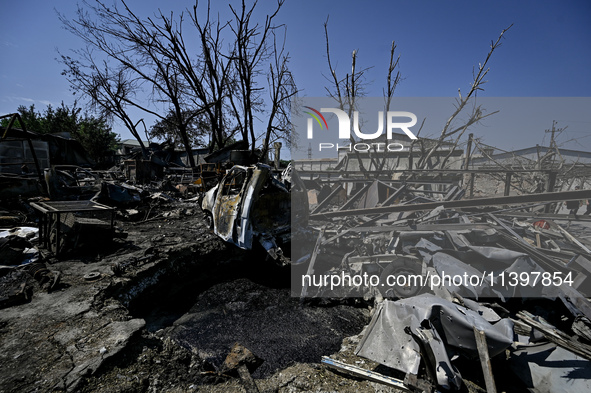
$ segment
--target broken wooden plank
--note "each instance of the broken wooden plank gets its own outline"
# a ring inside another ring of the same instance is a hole
[[[525,240],[510,227],[507,225],[501,220],[491,213],[488,213],[488,216],[494,220],[496,222],[508,232],[518,240],[524,243],[530,245]]]
[[[569,240],[573,243],[575,244],[585,251],[586,253],[591,254],[591,250],[584,245],[577,239],[558,224],[556,224],[556,225],[562,234]]]
[[[520,251],[527,254],[546,271],[556,271],[568,272],[568,269],[563,261],[558,261],[548,256],[545,249],[538,249],[526,242],[524,243],[505,233],[500,232],[500,236],[507,242],[510,243],[512,249],[516,251]]]
[[[367,370],[359,367],[350,365],[328,357],[323,356],[321,362],[329,367],[348,374],[375,382],[398,388],[404,391],[411,392],[411,390],[401,380],[378,373],[374,371]]]
[[[224,373],[231,371],[237,371],[238,374],[247,393],[259,393],[259,390],[254,380],[251,375],[251,371],[253,371],[263,362],[258,358],[248,349],[236,342],[227,356],[223,364],[222,369]]]
[[[512,173],[507,171],[506,176],[504,190],[504,195],[507,196],[510,194],[510,189],[511,185]]]
[[[248,369],[245,365],[240,365],[237,369],[239,375],[245,389],[247,393],[259,393],[258,387],[257,386]]]
[[[496,388],[492,371],[485,334],[484,331],[477,329],[475,325],[473,328],[477,346],[480,361],[484,376],[486,389],[487,393],[496,393]]]
[[[565,333],[553,326],[542,320],[536,320],[541,318],[537,317],[526,311],[517,312],[517,317],[521,319],[526,324],[538,330],[543,334],[545,338],[561,347],[589,360],[591,360],[591,346],[575,340]]]

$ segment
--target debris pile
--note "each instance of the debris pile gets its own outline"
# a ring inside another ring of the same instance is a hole
[[[374,363],[377,368],[357,370],[354,364],[342,364],[337,359],[325,358],[322,362],[332,368],[393,386],[422,391],[463,389],[463,376],[492,392],[498,384],[502,390],[536,389],[549,392],[561,390],[587,391],[591,375],[591,304],[587,299],[591,293],[591,243],[587,240],[591,230],[589,218],[544,213],[545,204],[591,198],[589,190],[461,200],[464,191],[454,186],[446,189],[404,184],[397,188],[380,181],[367,181],[347,196],[340,180],[312,208],[308,231],[314,233],[293,245],[301,254],[292,256],[306,267],[294,270],[295,293],[303,298],[356,298],[375,299],[376,305],[372,318],[353,354]],[[565,361],[552,370],[546,361],[554,352]],[[483,367],[474,375],[474,361]],[[309,194],[315,202],[321,191]],[[501,370],[502,379],[492,371]],[[567,382],[562,376],[571,375]]]
[[[164,144],[133,151],[109,170],[96,170],[65,161],[53,166],[44,155],[39,166],[2,175],[0,228],[0,272],[0,344],[4,351],[0,360],[11,363],[0,375],[0,389],[94,391],[119,386],[130,391],[192,390],[298,391],[302,390],[397,391],[547,391],[588,391],[591,378],[591,241],[591,221],[586,215],[564,214],[564,201],[580,207],[591,197],[591,190],[554,191],[555,174],[546,182],[527,174],[538,183],[526,182],[514,171],[491,170],[505,194],[473,199],[477,169],[419,170],[368,180],[342,168],[307,180],[290,165],[281,173],[260,162],[239,144],[213,153],[195,152],[197,167],[188,169],[185,157]],[[519,181],[521,196],[511,192]],[[22,147],[32,137],[20,135]]]

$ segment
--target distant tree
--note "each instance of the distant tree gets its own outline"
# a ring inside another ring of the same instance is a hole
[[[164,119],[158,121],[149,129],[148,136],[151,138],[159,140],[167,140],[172,142],[175,146],[183,143],[182,137],[180,134],[178,125],[176,121],[177,117],[175,113],[169,113],[169,115]],[[185,112],[182,116],[191,120],[186,122],[186,129],[187,137],[191,147],[202,146],[206,146],[206,142],[204,138],[209,135],[211,127],[203,114],[195,116],[193,113]]]
[[[474,99],[479,91],[484,91],[483,85],[487,82],[485,78],[489,71],[487,65],[493,54],[496,49],[501,46],[501,41],[504,37],[504,35],[514,24],[502,30],[496,41],[491,41],[490,49],[484,61],[478,64],[478,67],[473,69],[473,76],[470,89],[463,96],[459,88],[455,105],[455,109],[446,122],[436,143],[429,147],[421,146],[421,156],[416,165],[417,169],[429,169],[429,160],[434,153],[445,143],[453,143],[453,147],[449,150],[449,154],[443,159],[440,165],[440,169],[445,169],[447,163],[453,152],[457,147],[462,137],[471,126],[480,122],[485,118],[498,112],[485,113],[484,108],[480,105],[476,105]]]
[[[54,108],[50,105],[48,105],[42,117],[43,128],[41,132],[50,134],[59,133],[67,133],[74,138],[80,122],[81,120],[80,116],[81,108],[80,109],[75,102],[72,107],[69,107],[62,102],[60,107]]]
[[[413,140],[409,150],[410,162],[413,162],[414,146],[418,145],[420,152],[418,160],[414,163],[413,168],[420,169],[432,169],[431,158],[445,143],[452,146],[447,156],[443,158],[439,164],[439,169],[445,169],[449,160],[464,134],[470,127],[496,112],[486,113],[480,105],[475,105],[474,99],[479,91],[484,90],[483,86],[486,82],[485,77],[489,70],[487,65],[493,53],[500,45],[505,33],[510,29],[512,25],[502,30],[497,40],[491,42],[490,49],[483,63],[479,63],[478,68],[473,69],[473,79],[469,91],[464,95],[458,90],[459,97],[456,101],[455,109],[444,125],[439,138],[426,143],[421,139]],[[329,96],[335,100],[340,109],[346,112],[350,118],[357,105],[358,99],[364,96],[366,86],[365,73],[369,68],[361,69],[357,68],[357,50],[352,51],[351,71],[343,76],[339,76],[331,60],[327,20],[324,25],[326,44],[326,54],[330,76],[328,77],[329,85],[326,89]],[[386,87],[384,91],[385,103],[385,111],[389,111],[395,90],[401,80],[399,69],[399,57],[394,56],[396,46],[393,40],[391,48]],[[387,158],[383,155],[380,163],[378,157],[372,157],[372,150],[368,150],[371,168],[379,169],[371,172],[364,166],[360,153],[354,150],[360,167],[366,178],[381,173]],[[355,141],[351,135],[350,141],[353,145]],[[419,136],[422,125],[416,135]],[[375,146],[374,152],[378,151]]]
[[[352,50],[351,61],[351,71],[343,77],[338,75],[331,59],[330,45],[328,29],[328,18],[324,24],[326,47],[326,56],[330,75],[327,79],[330,85],[325,88],[329,96],[334,99],[339,108],[347,113],[350,119],[354,111],[357,110],[357,103],[359,98],[364,96],[367,84],[365,75],[369,68],[358,69],[357,64],[357,50]],[[400,80],[399,73],[392,81],[392,74],[398,66],[398,60],[394,61],[394,53],[397,46],[392,42],[390,57],[390,64],[387,79],[387,95],[386,106],[390,106],[390,100]],[[360,154],[355,148],[354,150],[359,166],[365,177],[370,178],[372,175],[364,165]],[[350,141],[352,145],[356,142],[351,134]],[[374,174],[379,173],[375,170]]]
[[[139,87],[137,81],[133,80],[131,74],[124,68],[114,69],[106,62],[96,63],[91,51],[77,51],[77,56],[82,60],[78,60],[69,56],[61,55],[61,61],[66,68],[61,72],[67,79],[74,93],[80,93],[89,100],[89,107],[103,118],[111,120],[118,119],[138,142],[142,151],[144,158],[148,159],[148,154],[138,130],[138,126],[142,119],[135,121],[130,114],[128,108],[137,106],[133,100]]]
[[[17,110],[28,131],[44,134],[53,133],[67,132],[73,135],[78,126],[81,108],[77,107],[76,103],[70,108],[62,102],[60,107],[55,109],[49,104],[43,113],[37,112],[34,105],[27,107],[23,105],[19,106]],[[18,128],[22,128],[17,119],[13,127]],[[1,124],[5,127],[7,123],[7,119],[3,119]]]
[[[289,148],[291,141],[290,135],[291,131],[291,98],[296,95],[298,91],[292,74],[288,67],[289,54],[285,52],[284,45],[278,46],[274,34],[273,37],[273,51],[274,55],[270,64],[268,76],[269,91],[271,106],[270,112],[267,118],[266,130],[262,146],[262,157],[266,157],[267,153],[272,142],[282,139],[286,141]]]
[[[98,118],[85,114],[81,115],[81,108],[76,107],[76,103],[70,108],[62,102],[61,106],[55,109],[49,104],[43,113],[35,111],[34,104],[29,107],[23,106],[19,106],[17,110],[28,131],[36,132],[42,134],[50,134],[67,132],[71,138],[75,139],[81,144],[92,159],[99,164],[103,163],[110,154],[115,151],[119,140],[119,136],[113,132],[105,118]],[[0,123],[3,127],[7,125],[9,119],[3,119]],[[22,125],[17,120],[13,127],[22,129]]]
[[[18,107],[17,112],[20,116],[24,123],[28,131],[38,132],[41,133],[43,128],[41,114],[35,111],[35,106],[33,104],[28,107],[22,105]],[[18,128],[22,128],[22,127],[18,119],[16,119],[12,127]],[[8,126],[9,119],[5,118],[0,123],[4,127]]]
[[[109,161],[109,156],[116,151],[117,146],[120,141],[118,134],[114,133],[106,120],[85,115],[79,122],[76,129],[73,134],[74,139],[78,140],[88,153],[91,158],[100,166]]]

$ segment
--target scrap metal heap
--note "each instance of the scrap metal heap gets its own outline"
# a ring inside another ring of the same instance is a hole
[[[301,298],[374,298],[376,305],[371,322],[364,330],[354,353],[374,365],[372,370],[325,357],[322,362],[331,368],[402,389],[423,391],[463,389],[462,366],[470,381],[481,380],[488,391],[496,391],[495,384],[508,389],[504,371],[511,370],[519,383],[512,390],[531,389],[538,391],[588,391],[591,387],[591,304],[588,299],[591,293],[591,244],[588,240],[591,230],[589,216],[573,216],[544,213],[546,204],[591,198],[591,190],[572,191],[461,200],[464,191],[455,186],[437,192],[426,186],[403,184],[397,188],[377,180],[367,181],[347,198],[343,181],[338,181],[319,199],[320,191],[308,191],[312,205],[307,241],[295,243],[292,258],[303,263],[291,280]],[[470,361],[481,359],[482,377],[474,377]],[[493,374],[495,367],[503,373],[503,378]]]

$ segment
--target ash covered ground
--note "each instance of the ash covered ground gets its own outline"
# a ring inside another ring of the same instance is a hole
[[[95,244],[59,259],[50,259],[47,266],[52,274],[60,274],[60,281],[49,294],[34,281],[31,301],[3,309],[0,315],[0,392],[55,391],[109,392],[180,391],[243,391],[241,380],[231,373],[219,373],[221,364],[235,342],[240,342],[263,361],[253,373],[261,391],[303,391],[320,389],[330,391],[383,391],[380,384],[344,379],[318,365],[322,356],[339,352],[345,338],[359,333],[370,318],[368,305],[354,302],[317,305],[305,304],[290,295],[289,267],[279,267],[261,251],[244,251],[223,242],[207,228],[203,214],[195,203],[171,202],[160,206],[156,218],[141,222],[117,221],[116,225],[128,236],[108,244]]]
[[[236,342],[253,352],[259,360],[249,371],[259,392],[399,392],[397,388],[342,373],[320,363],[323,356],[402,380],[403,373],[354,354],[376,309],[374,301],[357,298],[301,300],[290,293],[290,266],[280,266],[261,248],[247,252],[222,241],[208,227],[206,218],[195,200],[163,199],[133,217],[118,215],[116,222],[117,231],[123,235],[109,243],[92,236],[58,259],[48,255],[45,259],[48,277],[59,280],[41,280],[3,276],[28,289],[28,298],[15,305],[6,306],[0,313],[0,392],[248,392],[247,385],[236,369],[226,369],[224,362]],[[460,392],[483,392],[485,384],[482,369],[477,358],[460,357],[453,362],[462,371],[463,383]],[[491,359],[499,391],[520,392],[527,388],[514,375],[504,353]],[[546,300],[533,304],[512,303],[505,306],[529,311],[560,322],[569,312]],[[572,221],[567,228],[586,240],[590,234],[589,223]],[[580,359],[571,369],[578,373],[589,369],[589,363]],[[520,334],[532,334],[520,324]],[[540,364],[558,365],[542,359]],[[582,348],[587,344],[583,341],[576,344]]]

